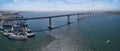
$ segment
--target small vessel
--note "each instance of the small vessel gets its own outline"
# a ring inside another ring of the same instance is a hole
[[[13,29],[13,33],[8,33],[9,36],[8,37],[9,39],[16,40],[27,40],[28,38],[26,34],[25,34],[23,30],[20,29],[14,30],[14,28],[11,29]]]
[[[5,36],[9,36],[10,34],[14,34],[15,30],[14,32],[14,29],[12,25],[10,25],[11,29],[10,27],[7,31],[7,29],[3,31],[3,35]]]
[[[13,31],[7,30],[6,29],[3,33],[4,36],[9,36],[9,34],[14,34]]]
[[[11,34],[7,37],[10,39],[15,40],[27,40],[29,38],[25,35],[21,35],[17,34],[19,35],[15,34]]]
[[[107,44],[110,43],[110,40],[107,40],[106,42]]]
[[[34,35],[36,34],[31,31],[32,30],[28,30],[24,33],[29,37],[27,38],[32,37],[36,36]]]
[[[0,28],[0,33],[3,33],[5,30],[6,29]]]
[[[22,29],[28,37],[28,38],[33,37],[35,36],[35,32],[34,34],[30,29],[29,30],[27,24],[20,24],[22,25]]]

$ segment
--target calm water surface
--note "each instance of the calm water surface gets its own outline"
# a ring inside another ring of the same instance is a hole
[[[63,17],[55,19],[57,18],[52,19],[53,25],[53,27],[57,27],[56,29],[50,30],[52,31],[47,30],[48,28],[47,29],[48,24],[48,20],[47,19],[41,20],[28,20],[27,23],[29,24],[29,28],[33,30],[33,31],[37,31],[36,33],[36,37],[30,38],[29,40],[25,41],[18,41],[10,40],[2,35],[1,33],[0,36],[0,51],[120,51],[120,19],[120,15],[115,15],[105,14],[103,15],[96,15],[96,17],[90,17],[83,19],[79,21],[76,21],[77,16],[72,16],[71,18],[71,22],[74,22],[70,25],[66,25],[66,21],[67,19]],[[52,15],[67,14],[71,12],[68,12],[37,12],[22,12],[24,13],[20,13],[26,17],[27,17],[47,16]],[[108,40],[110,40],[110,43],[108,44],[105,42]]]

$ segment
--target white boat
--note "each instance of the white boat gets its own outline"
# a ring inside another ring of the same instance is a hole
[[[17,34],[19,35],[15,34],[11,34],[7,37],[10,39],[15,40],[27,40],[29,38],[25,35],[21,35]]]
[[[109,44],[110,42],[110,40],[107,40],[106,43]]]
[[[34,34],[31,30],[27,29],[29,30],[25,31],[25,34],[29,37],[34,37],[35,36],[35,32]]]
[[[14,34],[13,31],[7,30],[6,29],[3,33],[4,36],[9,36],[10,34]]]
[[[0,33],[3,33],[5,30],[6,29],[0,28]]]

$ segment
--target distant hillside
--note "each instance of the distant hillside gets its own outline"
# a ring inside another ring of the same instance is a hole
[[[120,11],[112,12],[113,11],[109,12],[105,12],[108,13],[112,14],[116,14],[120,15]]]

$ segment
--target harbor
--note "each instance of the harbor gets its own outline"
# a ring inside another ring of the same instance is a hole
[[[118,38],[119,38],[119,31],[120,27],[119,20],[120,19],[119,15],[113,14],[102,13],[101,15],[100,13],[98,14],[99,13],[92,15],[91,16],[87,14],[83,16],[84,15],[79,15],[79,18],[83,18],[78,21],[78,15],[74,16],[70,16],[70,20],[71,24],[68,24],[67,22],[68,18],[67,16],[63,17],[52,18],[51,20],[52,24],[52,29],[49,29],[48,27],[49,23],[49,19],[43,19],[27,20],[26,19],[25,24],[28,24],[28,27],[26,27],[30,29],[37,34],[34,35],[36,36],[34,37],[28,38],[27,41],[16,40],[12,40],[8,39],[5,35],[4,37],[3,34],[0,34],[0,43],[1,51],[34,51],[112,51],[114,50],[119,51],[119,45],[118,45],[120,41]],[[24,13],[19,13],[24,16],[24,18],[23,20],[27,18],[34,18],[38,16],[43,17],[46,17],[46,13],[45,15],[41,14],[44,12],[22,12]],[[49,12],[49,14],[47,14],[47,16],[56,15],[62,15],[67,14],[65,15],[71,14],[71,12],[67,12],[63,14],[64,13],[58,12],[59,13],[55,14],[57,12]],[[37,16],[33,16],[33,15],[37,15]],[[87,16],[84,18],[82,17]],[[39,16],[42,15],[44,16]],[[18,22],[20,21],[19,19]]]
[[[0,15],[1,19],[0,17],[1,20],[0,23],[1,21],[0,30],[1,28],[0,32],[5,36],[12,40],[26,40],[30,37],[34,37],[36,35],[33,33],[32,32],[29,28],[28,30],[28,25],[26,24],[26,20],[13,20],[16,19],[21,19],[25,18],[21,15],[18,14],[20,13],[14,12],[1,12],[1,17]]]

